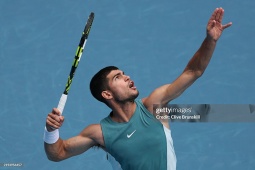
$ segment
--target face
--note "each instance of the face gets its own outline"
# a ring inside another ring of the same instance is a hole
[[[109,92],[116,101],[119,102],[133,101],[139,94],[139,93],[133,82],[130,78],[129,76],[125,75],[123,71],[119,70],[112,70],[108,75],[107,77],[108,81]]]

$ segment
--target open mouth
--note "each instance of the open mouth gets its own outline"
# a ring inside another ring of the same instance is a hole
[[[129,88],[133,89],[137,89],[136,88],[133,81],[130,81],[129,86]]]

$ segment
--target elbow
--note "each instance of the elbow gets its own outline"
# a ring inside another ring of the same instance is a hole
[[[200,71],[195,71],[194,76],[197,78],[199,78],[203,75],[204,71],[202,71],[198,70]]]
[[[65,156],[63,153],[60,152],[58,152],[52,153],[54,152],[48,153],[46,151],[46,155],[49,161],[55,162],[59,162],[67,158]]]
[[[58,157],[49,156],[47,155],[48,160],[52,161],[53,162],[59,162],[63,160],[64,159],[62,159]]]
[[[55,156],[51,156],[47,155],[48,160],[49,160],[53,162],[60,162],[61,160],[61,159]]]
[[[45,151],[47,157],[49,161],[55,162],[59,162],[65,159],[66,159],[66,153],[64,148],[63,147],[63,143],[60,143],[59,145],[59,143],[55,145],[44,143]]]
[[[204,71],[200,70],[186,70],[183,72],[187,73],[185,74],[191,77],[193,77],[191,78],[195,80],[201,77],[203,75]]]
[[[184,70],[183,72],[187,74],[185,75],[188,75],[194,78],[195,79],[196,79],[202,76],[205,70],[205,68],[200,67],[196,66],[198,67],[193,67],[187,66]]]

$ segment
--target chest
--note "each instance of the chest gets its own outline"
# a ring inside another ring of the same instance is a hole
[[[142,159],[149,160],[151,159],[149,157],[153,158],[156,155],[160,154],[165,153],[166,147],[166,139],[164,131],[161,123],[154,120],[145,124],[142,122],[135,122],[131,123],[127,126],[120,128],[116,128],[112,131],[113,133],[105,138],[106,146],[107,150],[120,162],[125,161],[126,163],[131,162],[133,163]]]

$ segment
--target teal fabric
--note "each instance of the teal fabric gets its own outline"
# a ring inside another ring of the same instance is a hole
[[[123,170],[156,170],[154,169],[167,170],[167,148],[166,139],[164,131],[163,126],[144,106],[140,100],[135,100],[136,105],[136,109],[134,113],[129,122],[121,123],[115,122],[111,119],[110,115],[101,121],[101,124],[106,150],[120,163]],[[128,138],[127,136],[131,136]]]

